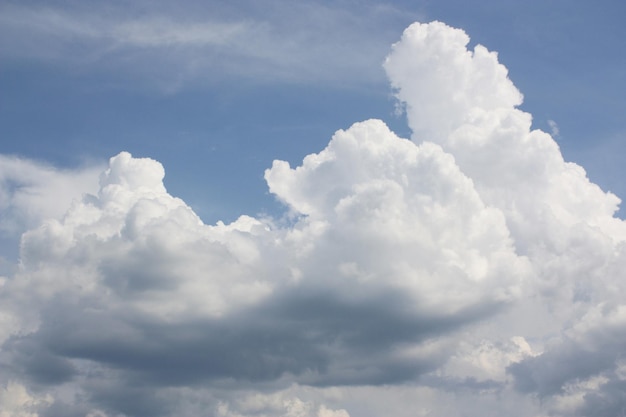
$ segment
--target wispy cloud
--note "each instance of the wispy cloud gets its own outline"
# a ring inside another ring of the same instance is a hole
[[[385,55],[386,45],[393,37],[389,22],[408,19],[395,9],[365,4],[357,15],[343,8],[314,3],[305,4],[271,1],[261,8],[250,5],[249,12],[230,13],[224,5],[209,3],[203,7],[198,5],[185,13],[172,14],[158,4],[145,13],[127,14],[113,7],[71,10],[58,6],[28,6],[5,5],[0,16],[0,52],[5,60],[33,59],[90,70],[111,71],[115,74],[135,78],[147,77],[163,87],[175,89],[190,83],[215,82],[233,75],[263,82],[327,82],[343,84],[384,80],[379,64]],[[387,32],[387,39],[378,35]]]
[[[548,125],[550,128],[550,132],[553,137],[558,137],[560,133],[560,130],[558,125],[555,121],[550,119],[550,120],[547,121]]]

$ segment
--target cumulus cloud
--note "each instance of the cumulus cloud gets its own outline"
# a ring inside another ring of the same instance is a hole
[[[506,76],[506,68],[497,62],[497,56],[478,44],[472,52],[465,49],[469,39],[461,30],[452,30],[440,22],[427,25],[414,25],[406,30],[401,41],[395,45],[385,64],[398,98],[405,106],[414,141],[432,140],[453,156],[460,169],[471,178],[478,194],[487,205],[497,207],[504,216],[519,255],[528,256],[534,271],[534,281],[531,285],[532,295],[542,297],[541,302],[549,305],[552,320],[558,321],[556,332],[562,340],[561,344],[545,346],[546,352],[523,359],[520,363],[509,367],[518,388],[543,395],[560,393],[565,383],[599,375],[606,369],[616,369],[615,359],[610,352],[620,348],[613,346],[608,352],[597,346],[591,349],[588,363],[581,365],[581,349],[566,339],[561,322],[585,320],[589,312],[605,302],[620,305],[619,296],[624,290],[617,270],[623,262],[624,222],[613,217],[620,200],[589,181],[581,167],[564,161],[554,140],[546,133],[531,129],[531,116],[515,107],[521,103],[521,95]],[[549,340],[557,335],[538,332],[533,335],[537,340]],[[521,300],[515,308],[522,312],[526,300]],[[441,95],[432,88],[442,86],[446,94]],[[438,60],[446,60],[446,66],[434,64]],[[597,325],[607,320],[598,318]]]
[[[98,177],[104,166],[92,166],[70,170],[59,170],[51,166],[25,159],[12,156],[0,155],[0,233],[7,235],[20,235],[28,229],[36,227],[44,220],[50,218],[59,218],[66,212],[74,200],[80,200],[83,194],[96,192],[98,188]]]
[[[517,108],[523,99],[494,53],[479,45],[468,51],[469,38],[463,31],[436,22],[410,25],[385,62],[385,68],[414,135],[409,139],[398,138],[381,120],[368,120],[336,132],[325,149],[307,156],[297,168],[278,160],[264,173],[270,192],[287,207],[284,219],[242,217],[229,224],[205,225],[186,203],[168,193],[163,184],[164,170],[160,162],[123,152],[111,158],[97,185],[63,211],[36,212],[49,218],[22,234],[19,266],[1,281],[1,383],[24,398],[17,406],[1,397],[5,408],[26,405],[41,416],[190,416],[208,412],[223,417],[256,416],[348,417],[352,415],[465,415],[501,415],[512,407],[526,415],[581,415],[597,407],[607,416],[624,406],[625,365],[620,355],[624,348],[626,225],[614,216],[620,200],[589,181],[580,166],[564,161],[551,135],[531,128],[531,117]],[[52,170],[64,190],[72,181]],[[45,199],[23,200],[37,211]],[[4,177],[11,178],[19,165],[11,165]]]
[[[310,268],[319,272],[320,264],[331,270],[321,276],[332,277],[339,271],[346,281],[366,289],[368,285],[395,287],[412,296],[414,308],[445,312],[459,311],[473,306],[505,300],[513,296],[523,278],[525,262],[514,254],[512,242],[501,213],[484,205],[469,179],[459,170],[452,157],[431,143],[418,146],[407,140],[398,138],[380,121],[373,120],[353,125],[349,130],[337,132],[327,148],[318,154],[309,155],[300,167],[292,170],[285,161],[276,161],[266,175],[270,190],[291,209],[304,216],[294,229],[312,230],[316,235],[315,247],[299,240],[306,235],[297,234],[296,248],[311,248],[305,253],[312,261]]]
[[[21,236],[25,231],[40,226],[45,219],[62,217],[72,203],[81,199],[83,194],[96,192],[98,188],[98,177],[105,165],[92,165],[60,170],[43,163],[13,156],[5,155],[0,155],[0,286],[3,280],[2,276],[11,274],[14,269],[14,265],[19,256],[19,241]],[[0,313],[0,323],[4,320],[2,313]],[[0,327],[0,340],[3,332]]]

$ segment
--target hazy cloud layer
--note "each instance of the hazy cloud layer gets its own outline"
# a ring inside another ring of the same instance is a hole
[[[389,22],[406,21],[407,13],[389,6],[361,4],[361,15],[357,16],[343,4],[297,3],[280,0],[272,0],[260,4],[247,1],[232,3],[219,1],[190,3],[178,10],[172,8],[170,2],[154,1],[120,5],[113,1],[104,5],[68,5],[43,2],[24,6],[17,3],[0,5],[0,55],[9,63],[36,61],[64,68],[69,67],[79,73],[88,70],[116,75],[119,82],[131,80],[135,84],[155,85],[166,91],[175,91],[189,85],[221,82],[227,79],[250,79],[263,82],[322,82],[340,85],[385,81],[379,64],[388,46],[380,35],[390,42],[395,33],[389,29]],[[370,28],[374,24],[378,27],[377,36],[372,36]]]
[[[494,53],[479,45],[470,52],[465,32],[437,22],[409,26],[384,63],[399,102],[404,106],[413,134],[410,140],[397,137],[381,120],[365,120],[335,134],[325,149],[307,156],[297,168],[278,160],[264,173],[270,192],[287,207],[284,219],[242,217],[230,224],[205,225],[185,202],[169,194],[163,185],[164,169],[156,160],[135,158],[125,151],[112,158],[92,190],[90,170],[82,177],[39,168],[35,163],[6,159],[2,188],[7,214],[27,208],[35,214],[23,221],[13,214],[2,221],[31,227],[21,237],[19,265],[0,280],[0,415],[79,416],[296,416],[301,417],[506,415],[513,409],[525,416],[615,415],[626,406],[626,364],[621,356],[626,346],[625,222],[613,217],[620,200],[589,181],[581,167],[564,161],[551,135],[531,128],[531,116],[516,108],[523,100]],[[136,28],[123,33],[129,43],[210,42],[191,25],[184,31],[154,33]],[[66,209],[45,210],[50,195],[41,190],[36,198],[11,184],[31,178],[29,188],[68,190],[59,201]],[[70,205],[76,192],[88,193]]]

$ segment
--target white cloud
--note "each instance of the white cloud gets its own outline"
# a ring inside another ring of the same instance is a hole
[[[275,161],[272,169],[266,171],[266,178],[271,191],[294,211],[306,215],[288,235],[288,244],[296,245],[291,251],[296,252],[309,247],[306,264],[298,267],[312,269],[304,273],[333,277],[349,262],[353,273],[341,277],[350,286],[357,284],[365,291],[369,284],[378,290],[379,285],[401,289],[412,296],[416,305],[442,313],[457,312],[488,301],[496,302],[505,301],[514,296],[525,274],[525,261],[514,254],[511,241],[502,214],[485,206],[474,189],[471,180],[461,173],[451,157],[434,144],[424,144],[418,147],[409,141],[396,137],[382,122],[373,120],[353,125],[349,130],[337,132],[327,148],[318,154],[308,155],[300,167],[291,170],[286,162]]]
[[[211,316],[220,315],[232,305],[230,297],[235,297],[239,305],[269,291],[260,273],[262,266],[243,271],[258,263],[259,254],[255,242],[249,241],[252,235],[265,232],[259,221],[244,217],[230,225],[205,226],[198,217],[183,201],[168,194],[163,185],[164,170],[160,163],[149,159],[135,159],[125,152],[111,159],[110,166],[100,178],[100,191],[95,195],[87,195],[82,202],[74,205],[61,220],[50,220],[40,227],[23,234],[19,277],[27,275],[30,282],[38,282],[37,290],[45,299],[66,291],[98,291],[103,283],[128,302],[136,302],[139,309],[148,313],[172,318],[179,315],[201,311]],[[236,275],[240,275],[245,282],[237,283]],[[207,276],[203,279],[197,275],[203,271]],[[77,262],[66,262],[73,258]]]
[[[11,275],[15,269],[15,263],[19,256],[19,241],[23,232],[40,225],[45,219],[61,219],[73,202],[78,202],[84,193],[97,192],[99,175],[104,165],[93,164],[75,168],[60,170],[42,163],[8,155],[0,155],[0,286],[3,281],[2,275]],[[0,341],[3,337],[5,326],[0,326]],[[9,319],[0,312],[0,322]]]
[[[506,69],[497,63],[496,56],[478,45],[473,52],[464,50],[469,39],[462,32],[451,30],[442,24],[414,25],[405,31],[403,38],[394,48],[385,65],[400,102],[404,101],[414,141],[433,140],[453,155],[461,171],[471,178],[479,195],[487,205],[500,209],[512,234],[518,253],[527,255],[537,276],[532,289],[551,307],[551,320],[557,320],[560,326],[570,321],[585,320],[588,313],[609,300],[620,303],[614,294],[625,294],[616,270],[623,262],[624,222],[613,217],[620,199],[589,182],[582,167],[563,161],[557,145],[550,136],[542,132],[530,130],[530,116],[515,108],[521,101],[521,96],[506,77]],[[582,349],[566,338],[556,353],[551,345],[545,346],[546,352],[538,356],[521,359],[520,364],[510,366],[519,387],[530,392],[537,390],[543,397],[559,394],[567,382],[598,376],[615,367],[614,347],[589,347],[589,360],[581,360]],[[556,335],[538,332],[529,336],[547,341]],[[608,401],[622,403],[622,397],[613,395]],[[587,392],[585,408],[594,395]],[[448,95],[439,95],[441,84]],[[445,97],[453,98],[447,107]],[[575,363],[587,363],[578,369]],[[606,288],[612,288],[613,294],[607,293]],[[618,329],[608,332],[616,336]],[[575,414],[580,408],[569,411]]]
[[[462,125],[471,123],[490,114],[509,110],[522,103],[522,95],[507,77],[508,70],[497,61],[497,55],[479,44],[473,52],[465,49],[470,39],[461,29],[452,29],[440,22],[434,22],[428,25],[414,24],[405,30],[400,41],[393,45],[391,54],[387,58],[384,65],[398,99],[406,104],[409,123],[417,142],[426,141],[444,142],[452,139],[451,134]],[[471,142],[489,140],[476,134]]]
[[[496,54],[477,44],[473,52],[466,49],[469,38],[463,31],[450,29],[440,22],[427,25],[415,24],[407,29],[384,64],[398,99],[405,104],[413,141],[434,141],[453,156],[462,171],[471,178],[481,196],[488,203],[504,209],[512,227],[512,217],[516,215],[527,221],[540,221],[541,212],[553,213],[569,226],[579,221],[608,222],[613,227],[624,228],[620,223],[609,221],[620,200],[615,196],[601,191],[598,186],[589,182],[582,167],[564,162],[557,145],[549,135],[538,130],[530,131],[531,116],[515,108],[522,102],[522,96],[508,78],[506,68],[498,63]],[[526,198],[530,193],[536,194],[536,198]]]
[[[437,22],[410,26],[384,64],[413,129],[412,141],[398,137],[380,120],[369,120],[337,132],[324,150],[307,156],[298,168],[277,160],[264,174],[270,190],[290,211],[285,219],[257,219],[244,215],[231,224],[205,225],[185,202],[169,194],[163,185],[164,168],[155,160],[135,158],[124,152],[112,158],[96,189],[73,204],[63,198],[66,214],[44,208],[50,195],[27,199],[12,197],[10,204],[34,209],[34,219],[51,216],[22,235],[19,267],[0,287],[3,322],[0,383],[13,379],[56,400],[43,415],[195,415],[208,409],[221,416],[329,416],[500,415],[513,408],[525,416],[611,414],[624,406],[624,364],[622,360],[626,285],[622,279],[626,258],[626,224],[613,216],[620,200],[589,181],[581,167],[563,160],[556,142],[546,133],[530,129],[531,116],[516,108],[523,99],[495,55],[480,45],[468,52],[466,33]],[[23,161],[9,166],[5,178],[35,177],[36,189],[79,190],[73,177]],[[188,32],[135,28],[127,36],[140,43],[196,42],[192,24]]]
[[[10,382],[4,387],[0,387],[0,417],[38,417],[37,411],[41,408],[45,408],[51,404],[54,400],[48,395],[39,397],[28,392],[23,385],[14,382]]]
[[[53,167],[32,161],[12,156],[0,155],[0,233],[19,235],[28,229],[38,226],[43,219],[61,218],[74,200],[81,200],[83,193],[95,193],[98,188],[98,177],[103,168],[102,166],[93,166],[68,170],[58,170]]]

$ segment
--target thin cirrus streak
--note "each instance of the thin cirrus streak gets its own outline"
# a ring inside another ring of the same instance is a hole
[[[400,12],[392,8],[369,6],[363,9],[365,17],[357,18],[346,10],[315,4],[290,4],[275,0],[261,7],[249,5],[250,12],[233,13],[227,5],[214,4],[201,12],[190,11],[182,16],[171,15],[164,4],[154,4],[154,11],[147,13],[139,6],[132,12],[111,6],[71,9],[41,5],[36,8],[5,4],[0,15],[0,54],[8,61],[33,60],[86,72],[102,72],[152,88],[157,87],[167,92],[188,89],[198,85],[218,83],[226,79],[241,78],[258,82],[329,83],[341,86],[383,81],[384,75],[378,66],[387,45],[369,33],[372,20],[382,27],[401,16]]]

